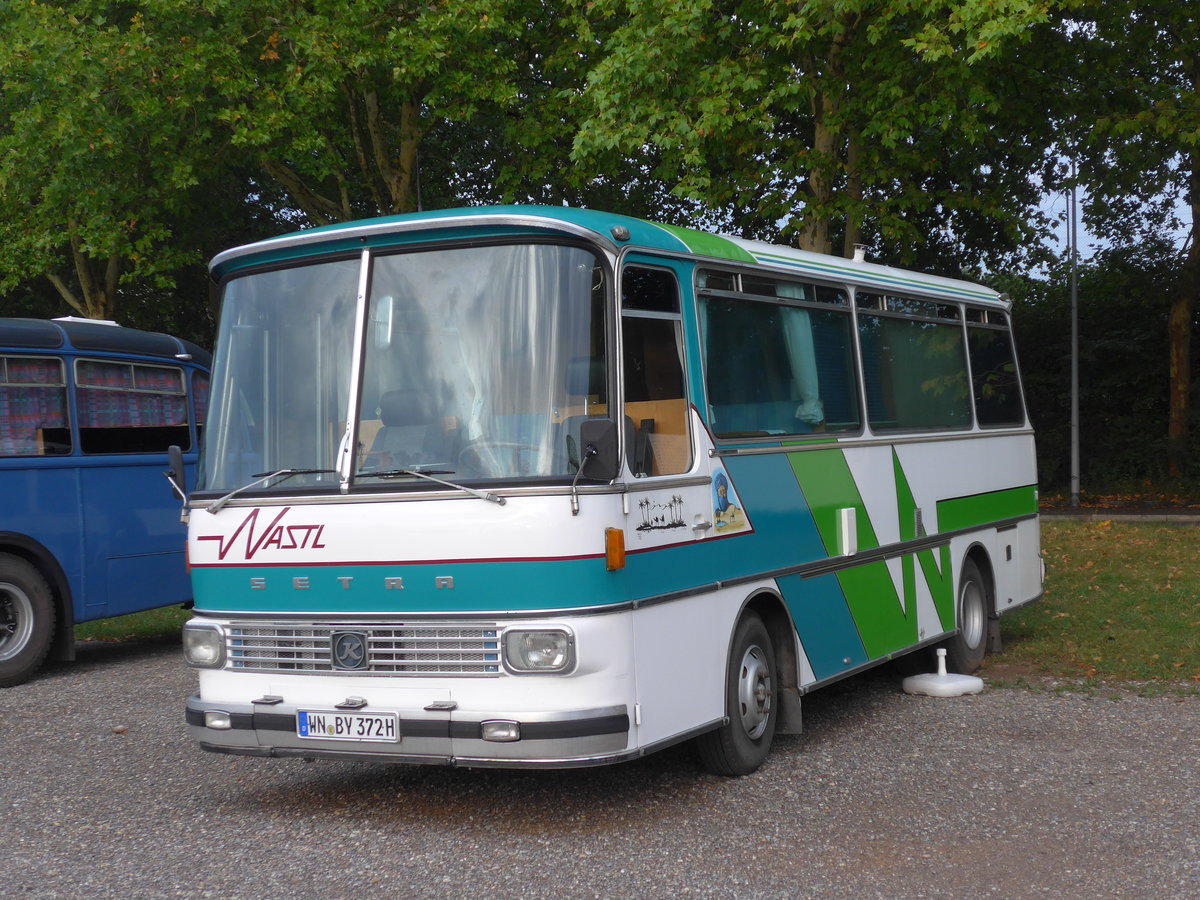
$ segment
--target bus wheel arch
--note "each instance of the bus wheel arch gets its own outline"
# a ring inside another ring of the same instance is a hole
[[[52,645],[55,633],[56,610],[53,591],[40,569],[24,556],[0,551],[0,687],[7,687],[25,682],[44,661]]]
[[[768,593],[750,599],[740,612],[733,630],[724,680],[725,720],[721,726],[698,737],[696,744],[703,766],[715,774],[731,776],[750,774],[765,761],[779,726],[784,697],[790,693],[798,703],[794,640],[787,640],[791,624],[778,599]]]
[[[979,668],[988,649],[990,621],[994,615],[994,581],[991,565],[986,553],[980,546],[970,549],[963,560],[955,586],[955,633],[943,643],[947,653],[947,668],[956,673],[971,674]]]
[[[23,534],[11,532],[0,532],[0,554],[9,554],[23,559],[36,568],[51,590],[54,607],[54,634],[47,658],[55,661],[66,662],[76,659],[74,626],[75,620],[72,589],[65,573],[54,554],[41,543]]]

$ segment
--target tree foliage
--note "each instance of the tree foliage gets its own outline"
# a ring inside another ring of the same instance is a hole
[[[423,140],[439,127],[470,122],[481,106],[503,108],[515,102],[513,46],[523,27],[520,4],[494,0],[456,0],[452,3],[417,0],[283,0],[225,0],[213,5],[221,11],[226,44],[235,50],[213,76],[225,104],[218,117],[229,129],[233,146],[252,157],[265,174],[277,182],[314,225],[373,215],[411,211],[417,208],[419,155]]]
[[[989,275],[1051,258],[1041,194],[1067,185],[1066,160],[1077,161],[1088,226],[1116,247],[1089,265],[1084,284],[1085,353],[1118,354],[1117,334],[1098,331],[1092,308],[1128,328],[1127,341],[1154,360],[1112,382],[1118,409],[1149,436],[1154,415],[1169,418],[1170,463],[1179,470],[1194,446],[1194,354],[1200,251],[1192,240],[1178,259],[1148,237],[1200,209],[1200,24],[1188,5],[1132,0],[703,0],[679,3],[617,0],[13,0],[0,6],[0,235],[0,285],[6,314],[77,312],[207,339],[213,324],[202,262],[221,248],[291,228],[414,209],[499,202],[583,205],[845,253],[861,241],[876,258],[944,274]],[[1035,405],[1051,394],[1037,380],[1062,361],[1058,269],[1046,281],[1012,278]],[[1132,471],[1140,457],[1098,437],[1088,443]],[[1055,444],[1059,420],[1039,411],[1044,443]],[[1122,423],[1094,412],[1106,435],[1128,434]]]
[[[1036,198],[1028,174],[1044,157],[1014,137],[1031,131],[1028,119],[1018,132],[1007,94],[1013,72],[1007,51],[1049,17],[1042,2],[911,3],[906,0],[813,0],[799,5],[763,0],[730,3],[718,0],[664,6],[642,0],[596,0],[597,14],[620,20],[599,63],[592,69],[584,101],[589,115],[576,138],[576,159],[589,160],[607,151],[633,157],[649,149],[660,155],[659,172],[682,195],[710,207],[752,210],[761,235],[795,240],[801,247],[830,253],[837,234],[847,255],[865,228],[892,247],[921,241],[912,217],[984,214],[997,223],[1009,248],[1028,236],[1026,215]],[[1008,165],[994,165],[1002,148],[1013,154]]]
[[[152,11],[93,0],[68,4],[18,0],[0,10],[6,40],[0,44],[0,245],[0,290],[9,290],[29,278],[46,278],[70,307],[84,316],[107,318],[113,316],[118,289],[127,278],[152,277],[169,284],[173,271],[197,259],[195,250],[179,233],[175,223],[189,217],[202,187],[218,168],[212,153],[216,124],[204,79],[207,62],[193,35],[198,28],[182,2],[158,2]]]
[[[1180,257],[1171,243],[1160,238],[1102,252],[1079,269],[1081,479],[1085,485],[1124,488],[1168,476],[1168,460],[1161,451],[1169,405],[1168,319],[1181,272]],[[1044,489],[1060,489],[1068,485],[1070,454],[1070,271],[1066,263],[1050,271],[1048,279],[1012,278],[994,285],[1014,295],[1014,322],[1030,414],[1038,436],[1039,478]],[[1200,453],[1200,438],[1193,429],[1189,450]]]
[[[1191,5],[1155,2],[1087,0],[1063,26],[1070,53],[1078,62],[1074,107],[1065,123],[1068,140],[1064,151],[1081,160],[1081,178],[1092,196],[1084,217],[1095,231],[1123,243],[1143,240],[1164,228],[1178,228],[1181,206],[1194,226],[1200,209],[1200,51],[1200,21]],[[1185,246],[1182,275],[1175,289],[1167,325],[1170,396],[1167,448],[1171,473],[1180,475],[1188,464],[1187,444],[1192,412],[1192,337],[1200,295],[1200,247],[1192,236]]]

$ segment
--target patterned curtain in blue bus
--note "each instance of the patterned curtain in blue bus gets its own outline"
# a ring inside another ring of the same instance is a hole
[[[66,394],[61,361],[56,359],[0,357],[0,456],[33,456],[70,453],[69,445]]]
[[[97,428],[187,425],[186,399],[180,369],[85,360],[78,363],[77,374],[79,422],[82,428]]]

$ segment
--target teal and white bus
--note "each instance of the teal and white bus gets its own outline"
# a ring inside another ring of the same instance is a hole
[[[722,774],[748,774],[764,761],[775,733],[799,730],[803,694],[899,656],[945,645],[953,669],[970,672],[1000,639],[996,619],[1042,593],[1033,433],[1024,406],[1005,298],[976,284],[586,210],[516,206],[424,212],[309,230],[229,250],[210,264],[223,300],[206,443],[190,503],[189,550],[196,614],[185,630],[185,655],[200,681],[185,710],[190,733],[205,750],[244,755],[488,766],[581,766],[626,760],[693,738],[707,767]]]

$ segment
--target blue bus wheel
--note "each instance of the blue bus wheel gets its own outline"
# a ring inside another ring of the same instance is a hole
[[[702,763],[712,773],[730,776],[748,774],[759,768],[768,755],[775,731],[778,713],[778,677],[771,638],[760,617],[753,613],[745,613],[735,630],[727,672],[725,701],[727,721],[722,727],[698,737],[696,744]]]
[[[53,634],[54,610],[50,588],[36,568],[24,559],[10,554],[0,553],[0,687],[12,686],[27,680],[40,665],[48,652]]]

